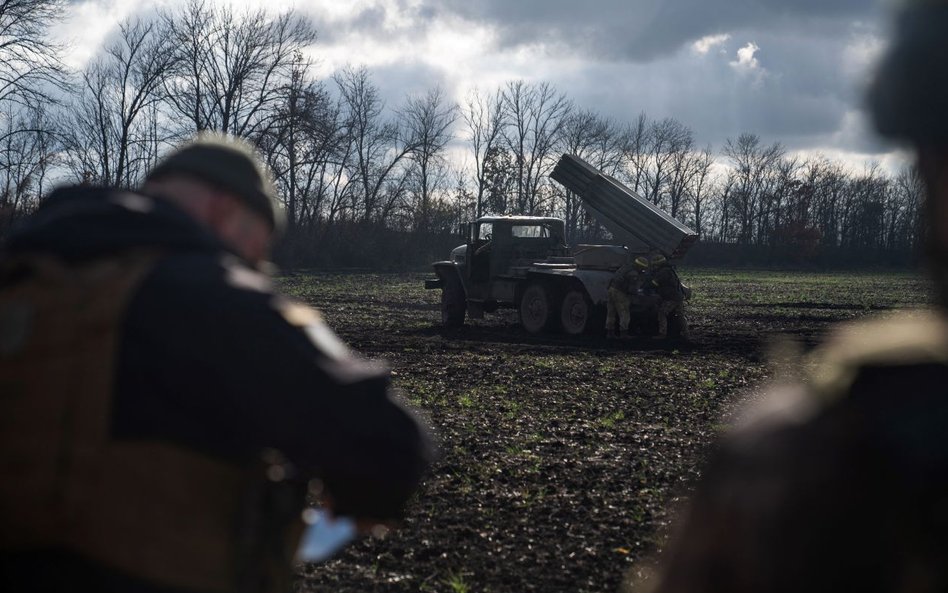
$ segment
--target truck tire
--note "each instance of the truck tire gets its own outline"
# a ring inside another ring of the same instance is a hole
[[[464,290],[459,280],[455,277],[450,276],[445,278],[444,286],[442,287],[441,302],[442,326],[452,328],[460,327],[463,325],[466,311],[466,300]]]
[[[550,292],[542,283],[533,283],[526,288],[520,301],[520,316],[521,324],[527,332],[534,334],[547,329],[551,322],[553,309]]]
[[[593,316],[593,309],[592,304],[586,295],[584,290],[578,288],[574,288],[567,291],[562,301],[560,311],[560,320],[563,331],[569,335],[579,335],[584,333],[589,329],[591,320]]]

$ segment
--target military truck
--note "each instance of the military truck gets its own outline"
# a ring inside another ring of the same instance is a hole
[[[519,311],[521,325],[530,333],[556,328],[570,335],[582,334],[595,326],[605,308],[609,281],[616,269],[636,256],[659,252],[673,261],[683,256],[696,239],[695,233],[611,177],[605,175],[575,155],[563,155],[550,177],[581,197],[584,207],[624,245],[578,245],[571,249],[565,242],[565,221],[554,217],[488,216],[466,224],[466,242],[452,250],[449,260],[434,262],[433,267],[437,278],[426,280],[425,289],[442,289],[441,302],[442,324],[450,328],[462,325],[466,315],[475,320],[502,308],[513,308]],[[654,318],[656,302],[633,305],[631,313],[637,318]]]

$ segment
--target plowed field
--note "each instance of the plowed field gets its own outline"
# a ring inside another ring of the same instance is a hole
[[[325,564],[300,567],[301,590],[309,592],[560,592],[614,592],[632,566],[658,552],[676,507],[685,499],[711,446],[745,400],[754,397],[753,387],[774,378],[784,368],[767,360],[772,344],[789,341],[810,349],[834,323],[899,308],[923,306],[929,299],[926,281],[909,274],[822,274],[685,270],[680,275],[695,291],[688,309],[694,340],[689,344],[644,338],[614,343],[597,334],[573,340],[556,334],[532,336],[519,329],[515,312],[493,315],[453,331],[440,328],[439,291],[424,291],[422,274],[298,274],[281,278],[284,289],[322,310],[329,323],[345,341],[368,357],[388,361],[400,396],[427,418],[440,443],[440,458],[411,506],[403,526],[384,537],[359,541]]]

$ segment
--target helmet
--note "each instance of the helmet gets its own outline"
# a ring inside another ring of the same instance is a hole
[[[869,107],[880,134],[894,138],[908,140],[920,145],[948,146],[948,44],[948,0],[911,0],[906,2],[898,18],[891,47],[881,62],[868,93]]]
[[[636,268],[640,270],[647,270],[650,264],[648,259],[643,256],[637,256],[633,262]]]
[[[667,258],[663,255],[659,253],[655,253],[650,256],[650,266],[661,266],[667,262]]]
[[[146,177],[146,181],[159,179],[174,174],[186,174],[229,191],[238,198],[249,208],[264,218],[272,229],[279,231],[283,224],[283,216],[269,170],[249,143],[236,137],[212,133],[204,133],[181,146],[165,157]]]

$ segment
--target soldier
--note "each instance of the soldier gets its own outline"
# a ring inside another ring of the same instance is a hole
[[[80,187],[57,189],[5,246],[0,261],[0,581],[3,590],[163,590],[238,591],[287,589],[294,549],[302,529],[301,512],[308,485],[334,515],[352,518],[366,527],[396,520],[430,460],[430,445],[420,424],[390,396],[388,371],[351,353],[313,310],[278,293],[261,267],[281,218],[268,175],[247,146],[232,139],[204,137],[177,149],[152,170],[140,192]]]
[[[607,338],[616,338],[615,328],[616,316],[618,312],[620,331],[618,335],[622,338],[627,338],[631,317],[630,307],[639,295],[645,280],[645,275],[649,266],[648,260],[640,256],[618,268],[610,280],[608,290],[606,325]]]
[[[658,320],[658,337],[667,338],[668,332],[668,319],[670,315],[677,315],[680,323],[680,335],[683,339],[690,340],[690,335],[688,323],[684,310],[685,290],[675,270],[663,255],[659,253],[655,253],[650,256],[650,281],[661,300],[658,306],[657,316]]]
[[[918,168],[926,184],[930,232],[926,240],[938,298],[933,310],[847,325],[814,353],[808,381],[771,389],[753,414],[717,449],[695,493],[678,534],[666,550],[663,569],[650,588],[661,593],[815,591],[948,591],[948,488],[948,319],[948,35],[948,0],[917,0],[902,8],[895,37],[870,89],[869,104],[879,130],[887,136],[908,141],[915,150]]]

